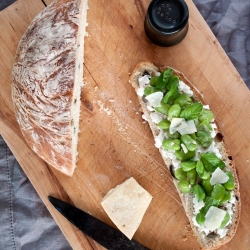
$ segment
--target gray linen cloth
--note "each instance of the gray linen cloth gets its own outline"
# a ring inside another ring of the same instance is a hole
[[[44,249],[58,250],[71,249],[71,248],[47,210],[31,184],[17,162],[3,139],[0,136],[0,250],[46,250]],[[250,0],[192,0],[197,7],[222,46],[248,87],[250,89]]]
[[[16,1],[17,0],[0,0],[0,11],[6,8],[10,5]]]

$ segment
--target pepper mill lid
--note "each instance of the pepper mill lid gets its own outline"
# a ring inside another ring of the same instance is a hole
[[[150,4],[148,8],[147,14],[145,18],[144,25],[145,31],[149,39],[154,43],[161,46],[172,46],[177,44],[183,40],[187,33],[188,29],[188,23],[189,13],[187,5],[184,0],[153,0]]]

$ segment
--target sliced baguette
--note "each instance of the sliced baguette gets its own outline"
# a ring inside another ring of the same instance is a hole
[[[13,71],[12,97],[16,113],[16,117],[21,129],[23,136],[31,148],[44,160],[56,169],[69,176],[72,176],[77,163],[77,152],[79,125],[81,89],[83,85],[83,64],[84,42],[87,8],[87,0],[55,0],[41,12],[36,16],[21,39],[17,49]]]
[[[236,199],[236,202],[234,206],[234,213],[232,217],[232,222],[228,227],[227,235],[222,238],[217,234],[211,233],[207,235],[199,230],[199,228],[195,226],[192,219],[193,217],[193,202],[194,194],[184,194],[179,190],[178,186],[178,182],[173,176],[173,181],[179,194],[185,211],[195,235],[197,237],[198,241],[203,249],[215,249],[230,241],[234,235],[236,231],[239,222],[241,202],[240,201],[239,184],[236,172],[235,165],[229,153],[223,138],[216,141],[216,145],[220,152],[223,158],[222,159],[226,164],[226,170],[230,170],[234,177],[235,183],[235,187],[234,191]],[[130,77],[129,81],[137,92],[139,88],[139,78],[146,74],[154,75],[158,72],[160,72],[169,67],[164,67],[160,68],[156,67],[153,63],[147,62],[142,62],[136,66],[133,72]],[[144,115],[144,119],[148,122],[153,134],[155,139],[159,133],[159,129],[155,123],[151,120],[150,116],[150,112],[147,107],[147,105],[143,97],[138,96],[142,111]],[[177,75],[185,84],[189,86],[194,93],[192,97],[195,101],[199,101],[204,105],[206,105],[205,101],[202,95],[182,73],[174,69],[173,70],[173,74]],[[161,146],[159,150],[167,167],[171,171],[171,166],[172,162],[171,159],[164,157],[163,150]],[[218,123],[216,123],[217,127],[217,132],[219,136],[220,134]]]

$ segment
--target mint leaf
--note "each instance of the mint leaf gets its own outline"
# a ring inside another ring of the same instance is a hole
[[[180,114],[180,118],[184,118],[186,120],[193,120],[199,117],[201,112],[202,112],[203,108],[203,105],[201,103],[197,102],[198,103],[194,103],[186,107],[186,108],[182,110]]]
[[[168,104],[172,101],[181,94],[179,94],[178,84],[179,86],[179,81],[175,81],[172,85],[170,89],[165,95],[162,100],[163,103]]]
[[[201,160],[206,170],[206,171],[210,172],[214,172],[216,169],[218,167],[222,169],[226,168],[225,167],[225,163],[213,153],[204,153],[199,156],[201,156]]]

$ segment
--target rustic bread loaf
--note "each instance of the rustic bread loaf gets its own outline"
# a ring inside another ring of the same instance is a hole
[[[77,163],[77,150],[79,126],[80,104],[81,89],[83,85],[83,61],[85,29],[86,25],[87,4],[87,0],[55,0],[41,12],[36,16],[21,39],[17,50],[13,70],[13,75],[12,96],[16,113],[16,117],[21,129],[23,135],[28,144],[39,156],[56,169],[67,175],[72,176]]]
[[[176,187],[181,199],[185,211],[195,235],[203,249],[215,249],[228,242],[231,240],[235,233],[239,222],[241,202],[240,201],[239,185],[235,166],[231,156],[229,154],[223,137],[219,128],[219,125],[215,120],[217,127],[216,131],[218,136],[215,137],[215,145],[219,151],[222,156],[222,160],[227,164],[225,169],[230,171],[233,175],[235,183],[235,187],[233,191],[235,196],[235,203],[233,209],[232,222],[227,228],[227,232],[225,236],[221,237],[217,234],[213,232],[207,235],[203,232],[195,225],[193,220],[194,214],[194,195],[191,193],[186,194],[181,192],[178,186],[178,180],[174,176],[172,172],[172,160],[165,155],[163,147],[160,147],[159,150],[164,161],[166,165],[170,171],[173,177],[173,181]],[[145,75],[156,76],[157,72],[161,72],[166,69],[171,67],[164,67],[160,68],[156,67],[153,63],[149,62],[142,62],[136,66],[133,72],[130,77],[129,81],[136,91],[137,93],[140,87],[139,78]],[[148,107],[147,101],[145,101],[145,96],[140,96],[138,95],[142,110],[144,119],[148,122],[153,134],[155,139],[160,134],[159,128],[156,123],[152,121]],[[206,105],[205,101],[202,95],[182,73],[174,69],[173,70],[173,74],[178,76],[180,80],[190,87],[193,92],[192,100],[201,102],[204,105]]]

